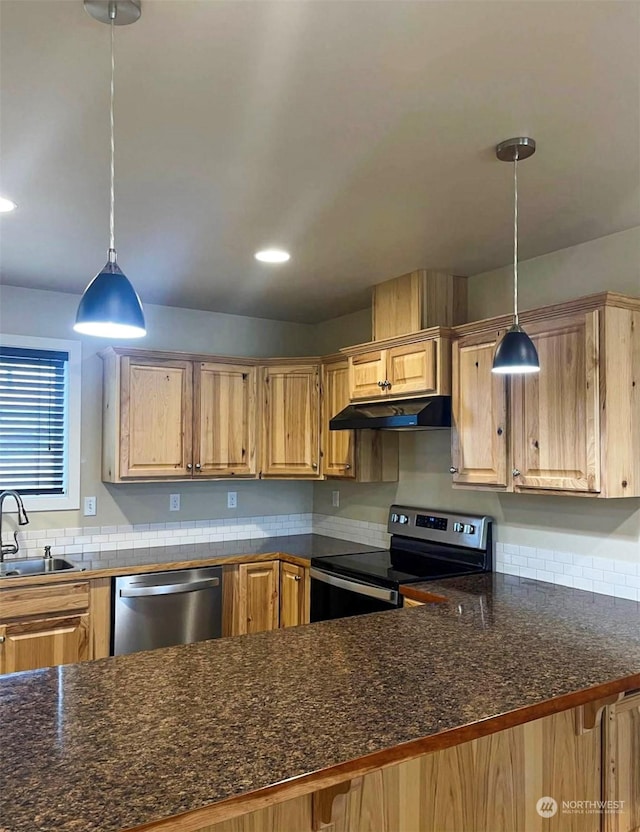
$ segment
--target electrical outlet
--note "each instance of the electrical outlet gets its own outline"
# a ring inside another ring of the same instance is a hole
[[[169,511],[180,511],[180,494],[171,494],[169,504]]]
[[[231,509],[237,508],[237,492],[231,492],[231,491],[227,493],[227,507]]]
[[[97,509],[97,500],[96,496],[89,496],[84,498],[84,516],[95,516]]]
[[[340,503],[340,494],[339,490],[336,490],[332,491],[332,506],[335,507],[339,507]]]

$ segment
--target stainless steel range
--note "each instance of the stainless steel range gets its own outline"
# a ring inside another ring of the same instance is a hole
[[[311,562],[311,621],[317,621],[386,610],[403,605],[399,590],[401,585],[469,574],[492,571],[492,519],[485,516],[476,516],[411,507],[394,505],[389,510],[388,531],[392,534],[389,550],[377,549],[362,553],[313,558]]]

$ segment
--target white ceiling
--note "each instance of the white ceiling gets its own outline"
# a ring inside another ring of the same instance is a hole
[[[120,264],[145,301],[300,321],[318,321],[364,306],[370,285],[422,265],[470,275],[508,263],[511,255],[512,169],[495,160],[493,146],[501,139],[524,133],[538,140],[538,153],[521,167],[521,255],[526,258],[640,224],[640,4],[636,2],[486,2],[380,2],[144,0],[141,21],[116,30],[117,239]],[[108,29],[85,14],[81,0],[1,0],[1,150],[0,191],[19,202],[19,212],[1,218],[1,264],[4,283],[79,292],[105,262],[108,239]],[[293,259],[283,267],[255,263],[252,252],[269,244],[289,248]]]

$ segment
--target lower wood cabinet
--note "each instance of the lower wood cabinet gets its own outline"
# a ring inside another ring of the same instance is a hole
[[[310,580],[307,568],[284,561],[273,560],[225,566],[223,577],[223,636],[240,635],[308,623],[309,619]]]
[[[297,626],[309,622],[310,608],[310,583],[305,576],[306,568],[283,561],[280,564],[279,627]]]
[[[91,658],[90,641],[90,617],[88,613],[82,614],[12,622],[0,625],[0,674],[37,669],[45,667],[79,662]]]
[[[104,629],[109,627],[108,611],[105,607],[106,596],[103,590],[104,580],[96,581],[95,590],[88,581],[75,581],[13,588],[4,584],[0,590],[0,674],[42,668],[55,665],[73,663],[108,654]],[[99,616],[98,612],[107,612],[106,620]],[[92,610],[97,614],[92,622]]]
[[[640,828],[640,692],[627,696],[607,708],[603,721],[604,733],[604,763],[603,778],[604,790],[603,799],[617,802],[617,811],[605,814],[602,832],[638,832]]]

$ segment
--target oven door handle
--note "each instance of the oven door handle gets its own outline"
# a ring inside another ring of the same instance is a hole
[[[353,592],[386,602],[392,605],[397,605],[398,601],[398,592],[395,590],[390,590],[335,576],[311,567],[310,574],[311,578],[325,583],[331,586]]]

